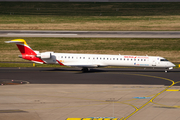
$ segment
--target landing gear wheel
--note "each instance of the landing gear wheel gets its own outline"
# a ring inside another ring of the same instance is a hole
[[[88,72],[89,71],[88,68],[82,68],[83,73],[84,72]]]
[[[169,70],[165,70],[166,74],[168,71]]]

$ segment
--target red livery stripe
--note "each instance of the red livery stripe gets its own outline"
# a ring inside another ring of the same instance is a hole
[[[64,66],[64,64],[57,60],[56,60],[60,65]]]

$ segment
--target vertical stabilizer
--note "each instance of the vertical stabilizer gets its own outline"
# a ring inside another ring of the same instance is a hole
[[[15,43],[19,49],[20,53],[21,52],[23,60],[24,59],[29,60],[35,62],[42,63],[46,63],[44,61],[37,57],[35,56],[37,55],[36,52],[31,49],[28,45],[24,39],[16,39],[9,41],[5,41],[5,43]]]
[[[28,45],[24,39],[13,39],[15,40],[7,41],[5,42],[8,43],[16,43],[16,44],[20,51],[22,55],[36,55],[36,54]]]

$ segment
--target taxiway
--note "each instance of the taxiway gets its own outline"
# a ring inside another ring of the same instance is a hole
[[[38,30],[0,30],[0,37],[62,37],[85,38],[180,38],[180,31],[56,31]]]
[[[87,73],[83,73],[77,68],[0,68],[0,82],[5,84],[0,86],[0,102],[1,106],[0,111],[0,119],[5,120],[13,119],[16,120],[50,120],[48,119],[64,120],[68,118],[104,117],[115,117],[124,120],[138,120],[142,119],[151,120],[161,120],[159,119],[167,120],[171,119],[176,120],[180,119],[179,115],[180,109],[180,89],[179,85],[180,81],[180,69],[174,69],[167,73],[161,70],[126,68],[103,68],[91,69],[91,71]],[[19,84],[12,84],[17,83]]]

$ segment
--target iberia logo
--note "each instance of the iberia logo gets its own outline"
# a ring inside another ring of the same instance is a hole
[[[64,60],[60,60],[60,62],[64,62]]]
[[[124,56],[124,58],[130,58],[137,59],[135,58],[144,59],[149,59],[149,57],[145,56]]]

